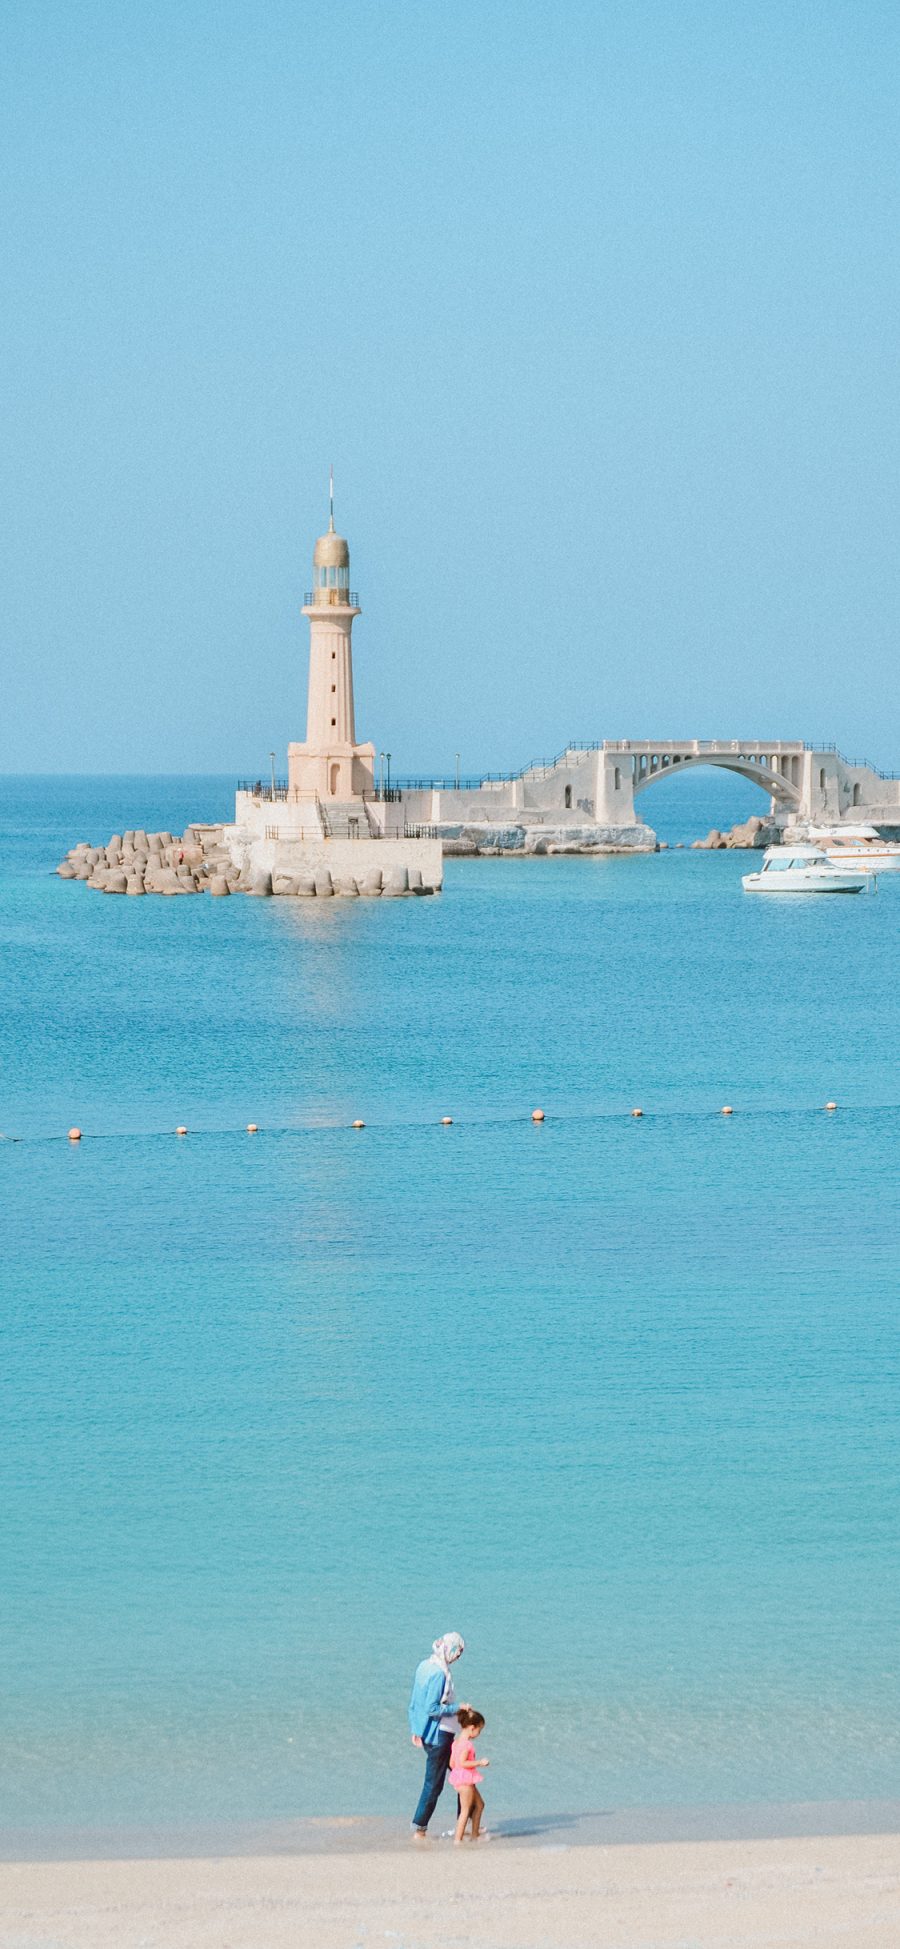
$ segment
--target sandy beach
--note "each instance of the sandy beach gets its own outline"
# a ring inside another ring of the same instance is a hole
[[[439,1845],[396,1851],[189,1859],[81,1860],[0,1864],[0,1944],[3,1949],[289,1949],[368,1949],[379,1942],[403,1949],[705,1949],[783,1949],[832,1944],[839,1949],[895,1949],[900,1936],[900,1838],[893,1834],[596,1846],[505,1846],[502,1838],[485,1848],[453,1851]]]

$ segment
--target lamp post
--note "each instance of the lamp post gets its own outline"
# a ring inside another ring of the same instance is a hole
[[[460,790],[460,753],[456,752],[456,767],[455,784],[457,792]]]
[[[389,751],[385,753],[386,767],[386,788],[389,796],[390,792],[390,772],[391,754]]]
[[[276,755],[274,750],[270,752],[272,801],[274,804],[275,798],[275,763]]]
[[[385,754],[382,750],[379,754],[379,796],[383,801],[384,789],[384,758]]]

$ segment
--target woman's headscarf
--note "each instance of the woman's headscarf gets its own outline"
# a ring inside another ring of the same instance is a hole
[[[458,1632],[450,1632],[438,1638],[434,1643],[432,1649],[433,1653],[444,1673],[446,1682],[450,1680],[449,1665],[461,1655],[465,1648],[464,1640]]]

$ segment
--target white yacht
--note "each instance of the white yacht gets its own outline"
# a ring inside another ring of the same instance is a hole
[[[834,865],[827,852],[812,844],[768,847],[759,871],[743,876],[742,885],[746,891],[769,893],[859,893],[877,884],[866,873],[856,868],[844,870]]]
[[[900,871],[900,842],[885,840],[874,826],[849,825],[811,830],[811,838],[822,847],[831,861],[840,867],[848,866],[870,873],[885,871]]]

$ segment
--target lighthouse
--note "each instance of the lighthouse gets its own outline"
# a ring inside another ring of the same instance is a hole
[[[352,625],[360,610],[356,593],[350,589],[350,563],[348,541],[334,530],[333,477],[330,486],[330,514],[328,531],[317,539],[313,553],[313,587],[306,595],[302,613],[309,620],[310,640],[306,740],[288,745],[289,794],[295,800],[315,795],[325,803],[356,801],[374,790],[375,745],[356,742],[352,658]]]

